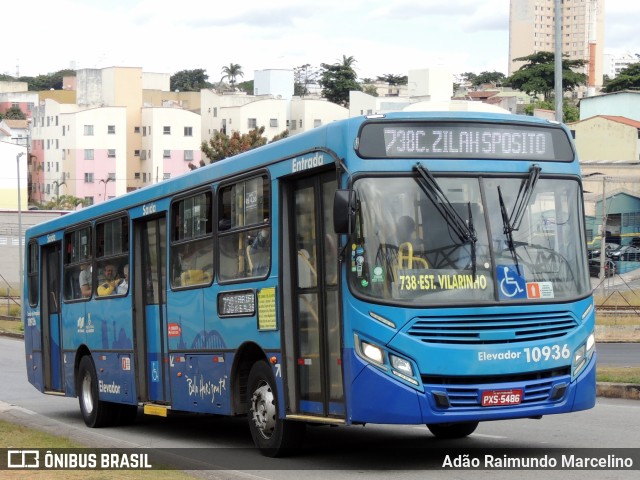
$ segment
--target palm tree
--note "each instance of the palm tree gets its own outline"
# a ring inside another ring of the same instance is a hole
[[[236,78],[244,76],[241,65],[237,64],[230,63],[228,66],[224,66],[221,71],[224,75],[222,76],[221,81],[228,79],[230,85],[233,89],[236,82]]]

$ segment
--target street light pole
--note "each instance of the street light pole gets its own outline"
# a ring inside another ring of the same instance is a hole
[[[104,190],[103,201],[106,201],[106,191],[107,185],[109,182],[114,180],[113,178],[109,176],[106,180],[102,179],[101,178],[100,183],[104,183]]]

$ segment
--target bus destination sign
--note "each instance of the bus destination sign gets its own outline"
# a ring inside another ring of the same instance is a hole
[[[571,161],[574,156],[568,137],[561,128],[531,125],[468,122],[446,123],[427,122],[417,123],[402,122],[390,123],[366,123],[362,129],[358,144],[358,153],[365,158],[407,158],[482,159],[550,160]]]

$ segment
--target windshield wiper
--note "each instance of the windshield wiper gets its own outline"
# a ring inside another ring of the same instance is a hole
[[[512,228],[502,195],[500,186],[497,187],[498,192],[499,202],[501,214],[503,225],[503,232],[507,239],[507,244],[515,265],[516,267],[516,271],[520,274],[519,266],[512,233],[514,229]]]
[[[448,224],[454,231],[459,238],[461,242],[474,244],[477,240],[476,232],[473,228],[472,223],[468,226],[460,216],[441,189],[432,175],[426,168],[419,163],[417,163],[414,168],[419,172],[426,188],[422,189]]]
[[[423,188],[423,190],[432,203],[456,234],[462,243],[470,243],[471,247],[471,258],[473,279],[475,279],[477,267],[476,262],[476,249],[477,235],[473,225],[472,211],[470,201],[468,204],[468,224],[463,220],[448,199],[430,172],[423,166],[419,162],[414,167],[420,175],[422,182],[418,182]]]
[[[514,206],[508,221],[510,230],[514,232],[518,230],[523,219],[528,205],[541,171],[541,167],[535,163],[530,169],[528,177],[522,181],[515,201]]]

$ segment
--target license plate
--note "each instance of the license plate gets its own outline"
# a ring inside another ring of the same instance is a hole
[[[512,389],[510,390],[493,390],[483,391],[481,404],[483,407],[492,406],[499,406],[516,405],[521,403],[523,395],[523,389]]]

